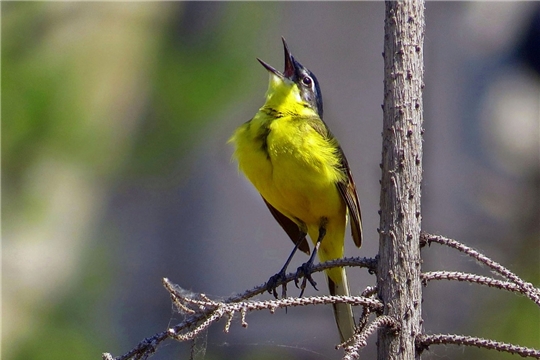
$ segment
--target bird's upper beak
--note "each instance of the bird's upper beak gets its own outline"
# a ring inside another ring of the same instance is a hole
[[[288,47],[284,38],[282,38],[283,43],[284,47],[285,61],[285,68],[283,73],[277,70],[273,67],[262,60],[258,58],[257,59],[268,71],[276,75],[281,78],[286,78],[292,80],[295,73],[295,62],[293,57],[289,51]]]

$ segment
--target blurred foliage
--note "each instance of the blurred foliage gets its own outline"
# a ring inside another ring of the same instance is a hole
[[[121,334],[111,333],[110,329],[114,328],[114,324],[108,323],[112,319],[105,314],[106,310],[96,306],[107,304],[104,300],[104,294],[110,293],[109,285],[110,269],[106,265],[112,261],[106,252],[93,250],[88,255],[83,266],[85,270],[80,273],[77,281],[77,285],[57,302],[49,305],[38,304],[34,310],[34,322],[24,338],[9,346],[15,346],[15,349],[7,349],[13,352],[12,359],[40,359],[44,360],[67,359],[97,359],[105,348],[117,346]],[[101,266],[91,266],[99,263]]]
[[[48,220],[44,214],[61,210],[54,207],[54,191],[49,186],[62,186],[57,177],[65,171],[80,174],[73,181],[80,182],[79,193],[99,200],[88,203],[73,198],[79,212],[86,207],[91,217],[98,218],[103,198],[99,196],[111,180],[131,173],[146,174],[166,171],[202,139],[202,130],[212,122],[220,121],[218,114],[240,98],[249,96],[250,74],[246,65],[254,59],[249,55],[262,28],[258,19],[262,14],[255,4],[187,2],[163,3],[92,3],[2,2],[2,156],[3,176],[2,187],[4,224],[10,234],[4,245],[27,243],[31,246],[35,244],[18,231]],[[15,359],[95,359],[105,349],[116,349],[123,335],[111,333],[111,327],[99,319],[110,319],[105,298],[110,275],[108,251],[88,242],[75,256],[76,269],[70,269],[70,283],[58,282],[54,301],[46,301],[20,281],[10,292],[3,310],[14,314],[20,313],[31,319],[32,326],[3,321],[10,329],[4,332],[3,357]],[[83,226],[69,241],[75,243],[92,239]],[[84,184],[104,187],[98,194],[80,192],[92,191]],[[37,241],[48,241],[49,234],[43,234]],[[29,292],[37,296],[20,302]],[[35,276],[48,276],[46,271]]]
[[[246,71],[254,66],[247,66],[253,62],[253,58],[245,55],[253,52],[253,46],[261,31],[260,25],[256,22],[258,5],[251,3],[197,3],[187,2],[179,11],[179,21],[169,23],[161,42],[154,77],[154,86],[151,100],[153,104],[140,132],[131,160],[132,171],[147,173],[157,173],[167,170],[185,152],[204,137],[203,130],[210,123],[218,121],[217,116],[230,106],[231,102],[240,95],[248,95],[250,88],[257,85],[250,81],[251,74]]]

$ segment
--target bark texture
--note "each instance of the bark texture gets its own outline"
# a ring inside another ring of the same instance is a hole
[[[421,263],[419,241],[421,226],[421,204],[423,105],[422,99],[423,79],[424,2],[411,0],[386,1],[384,52],[385,77],[384,84],[384,103],[383,154],[380,204],[381,208],[380,227],[380,241],[378,269],[378,295],[385,305],[384,314],[395,318],[400,325],[400,330],[393,333],[385,329],[378,330],[378,360],[420,358],[415,349],[415,338],[421,334]]]

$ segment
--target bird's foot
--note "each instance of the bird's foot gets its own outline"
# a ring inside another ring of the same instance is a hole
[[[318,291],[316,285],[318,284],[314,280],[311,275],[313,272],[313,264],[310,260],[300,266],[297,270],[295,277],[295,283],[296,287],[301,289],[300,297],[302,297],[308,282],[312,285],[314,289]],[[302,282],[300,286],[298,286],[300,278],[303,278]]]
[[[281,271],[269,278],[269,279],[266,284],[266,290],[271,294],[277,299],[278,299],[277,289],[281,284],[282,288],[282,298],[286,298],[287,288],[285,280],[286,278],[285,269],[282,269]]]

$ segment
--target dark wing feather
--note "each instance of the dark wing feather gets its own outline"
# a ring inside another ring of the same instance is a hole
[[[300,230],[297,224],[276,209],[263,198],[265,203],[276,220],[281,226],[288,235],[295,245],[296,245],[299,240],[300,242],[298,249],[305,253],[309,255],[310,251],[308,243],[304,234]]]
[[[348,209],[353,240],[357,247],[360,247],[362,242],[362,225],[360,207],[355,185],[347,160],[343,151],[330,131],[322,119],[315,117],[307,119],[311,127],[325,138],[334,142],[341,161],[341,168],[346,174],[346,178],[344,181],[337,183],[338,191],[345,202]]]
[[[346,158],[341,148],[339,146],[338,150],[340,154],[342,166],[347,176],[346,180],[338,183],[337,185],[338,189],[348,208],[349,212],[349,219],[351,223],[351,228],[353,240],[357,247],[360,247],[362,242],[362,226],[360,206],[354,181]]]

